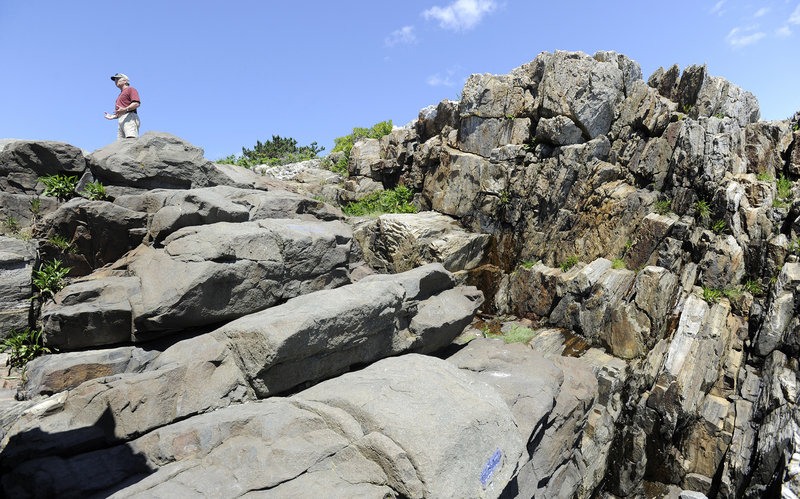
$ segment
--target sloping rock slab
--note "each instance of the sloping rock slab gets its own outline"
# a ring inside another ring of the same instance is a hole
[[[48,457],[27,462],[3,475],[3,486],[9,496],[85,496],[91,493],[115,497],[310,497],[497,497],[513,474],[525,449],[511,412],[496,391],[445,361],[413,354],[381,361],[361,371],[330,380],[289,398],[277,398],[222,409],[160,428],[127,444],[67,458]],[[92,469],[96,477],[88,481],[76,469]]]
[[[302,383],[339,374],[351,365],[371,362],[383,357],[410,351],[431,352],[448,344],[466,327],[483,300],[480,292],[470,287],[452,288],[452,277],[437,263],[417,270],[380,280],[366,278],[354,284],[333,290],[326,290],[295,298],[283,305],[233,321],[213,333],[214,338],[231,345],[251,385],[260,397],[278,394]],[[408,289],[425,289],[425,284],[437,280],[439,286],[427,287],[428,295],[413,295]],[[436,279],[444,273],[447,279]]]
[[[588,410],[594,402],[598,392],[598,384],[589,364],[578,359],[563,357],[549,359],[520,343],[507,345],[504,341],[495,339],[478,339],[472,341],[462,350],[448,360],[474,377],[496,389],[500,393],[518,422],[518,431],[526,443],[527,451],[520,462],[521,466],[511,485],[504,492],[506,497],[574,497],[580,484],[580,475],[574,463],[580,459],[581,429],[585,422]]]
[[[40,395],[45,395],[62,392],[76,387],[89,380],[121,374],[138,372],[159,354],[155,351],[147,351],[137,347],[128,347],[77,352],[60,355],[46,355],[33,360],[26,365],[26,379],[25,386],[31,387],[32,391],[25,393],[25,397],[30,399]]]
[[[349,226],[340,222],[310,222],[294,220],[267,219],[254,222],[216,224],[184,228],[172,234],[165,240],[163,250],[141,246],[127,255],[124,262],[118,262],[117,271],[102,271],[65,288],[42,309],[45,344],[64,349],[69,349],[151,339],[173,331],[231,320],[263,309],[289,298],[315,290],[340,286],[349,282],[347,267],[350,255],[351,235]]]
[[[42,369],[36,369],[24,391],[31,394],[55,391],[58,385],[68,389],[42,401],[9,427],[0,465],[34,456],[69,455],[134,438],[175,421],[245,401],[279,394],[303,385],[343,373],[353,366],[387,357],[413,351],[429,351],[432,347],[447,344],[467,325],[482,302],[482,294],[473,288],[452,288],[453,278],[437,263],[407,275],[400,274],[395,281],[362,282],[298,297],[265,311],[234,321],[211,333],[178,342],[152,360],[125,347],[94,357],[81,353],[54,354]],[[438,311],[439,328],[432,322],[431,306]],[[75,377],[83,376],[87,381],[73,388]],[[419,290],[430,295],[406,293],[406,289]],[[90,379],[93,372],[105,377]],[[52,433],[65,433],[54,439]]]

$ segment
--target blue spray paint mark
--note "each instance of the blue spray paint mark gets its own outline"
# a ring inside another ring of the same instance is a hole
[[[482,485],[485,486],[489,480],[492,476],[494,472],[501,460],[502,456],[502,452],[498,448],[487,462],[481,474],[480,479]]]

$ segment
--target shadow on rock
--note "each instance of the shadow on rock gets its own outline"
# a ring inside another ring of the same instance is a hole
[[[127,444],[117,445],[111,448],[102,448],[108,445],[107,435],[113,435],[117,424],[111,412],[108,408],[92,426],[54,433],[45,432],[37,428],[12,435],[0,454],[0,468],[2,475],[0,497],[31,498],[58,497],[62,498],[83,497],[98,493],[104,497],[137,482],[155,471],[144,456],[133,451]],[[57,455],[49,455],[65,448],[70,448],[73,454],[67,458]],[[47,442],[60,442],[54,450]],[[86,470],[92,470],[92,478],[87,478]]]

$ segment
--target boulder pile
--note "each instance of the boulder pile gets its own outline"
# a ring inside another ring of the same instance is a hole
[[[350,153],[346,178],[324,169],[321,161],[252,170],[207,161],[202,150],[171,134],[152,132],[87,153],[66,143],[0,140],[0,339],[30,327],[52,353],[28,362],[21,385],[0,393],[0,486],[7,497],[677,497],[755,497],[800,495],[800,363],[800,190],[800,113],[784,121],[760,122],[757,98],[701,66],[661,68],[645,81],[638,64],[620,53],[544,53],[506,75],[472,75],[458,102],[445,100],[382,138],[358,141]],[[413,190],[418,212],[347,218],[336,206],[400,184]],[[44,289],[41,270],[56,260],[69,269],[62,289]],[[47,197],[42,177],[74,177],[75,192]],[[103,184],[106,196],[89,196],[83,188]]]

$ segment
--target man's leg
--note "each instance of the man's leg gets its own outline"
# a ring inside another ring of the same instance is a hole
[[[123,136],[120,138],[134,138],[138,137],[139,133],[139,129],[140,121],[137,113],[127,113],[121,118],[120,125],[120,134]]]

